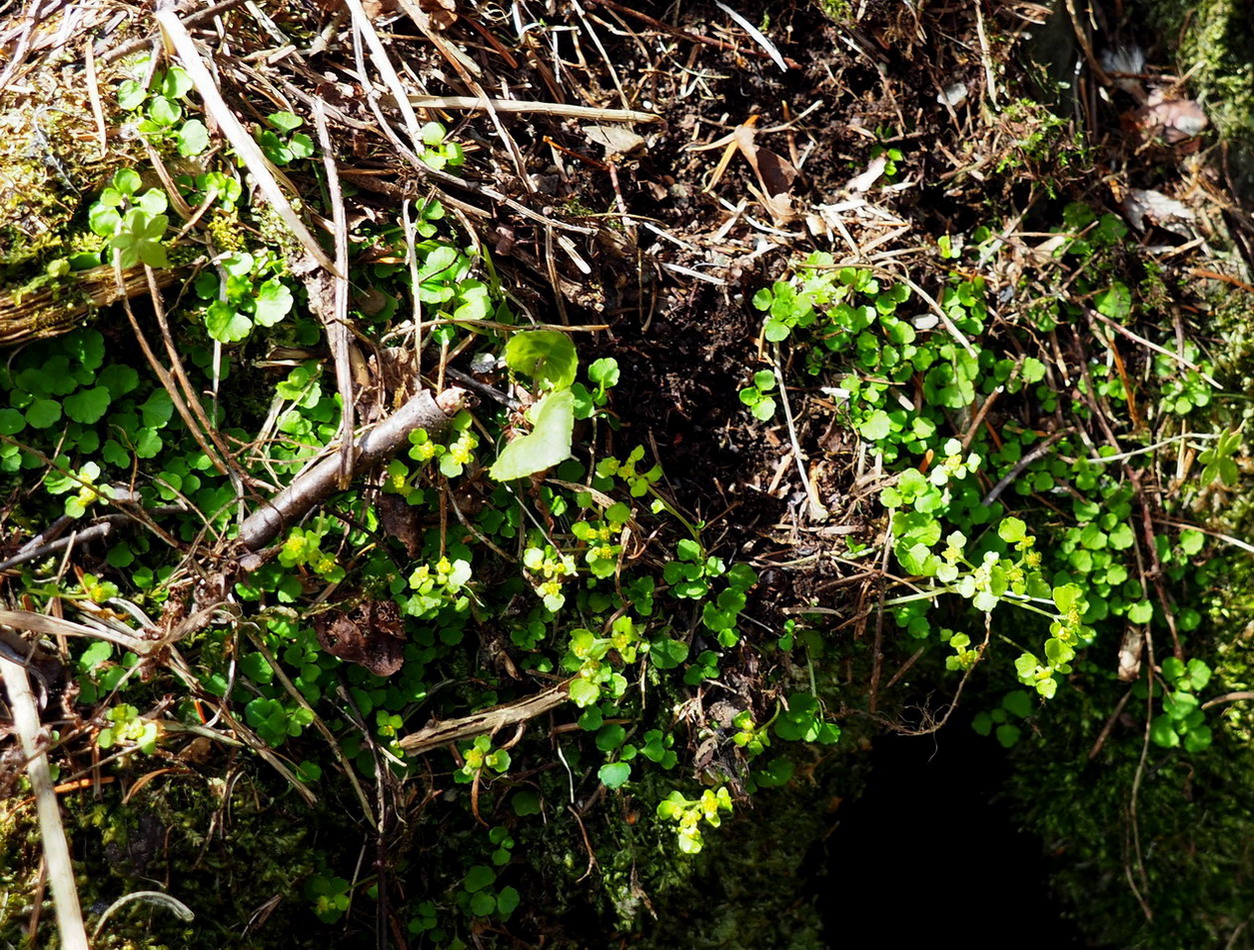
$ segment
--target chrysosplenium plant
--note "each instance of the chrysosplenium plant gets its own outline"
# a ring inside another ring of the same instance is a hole
[[[795,274],[755,294],[767,342],[804,344],[802,366],[837,407],[838,417],[875,454],[889,477],[879,499],[888,513],[893,558],[911,592],[884,601],[908,636],[945,643],[949,670],[968,671],[992,645],[1006,643],[1014,649],[1013,677],[1041,698],[1051,698],[1103,621],[1148,625],[1158,615],[1137,569],[1133,492],[1112,446],[1093,446],[1076,434],[1093,418],[1089,388],[1115,406],[1127,398],[1118,379],[1094,362],[1068,369],[1079,381],[1073,391],[1059,392],[1046,381],[1047,365],[1032,354],[1033,339],[1005,321],[989,335],[984,282],[954,274],[925,308],[904,309],[914,297],[909,286],[856,267],[837,267],[831,255],[816,252],[800,263]],[[1209,742],[1187,678],[1178,675],[1165,686],[1186,699],[1166,702],[1153,734],[1160,745]],[[779,401],[780,359],[771,368],[752,372],[740,397],[753,416],[770,424]],[[1157,558],[1168,578],[1179,578],[1201,548],[1202,534],[1185,529],[1175,542],[1161,535],[1155,539]],[[1019,735],[1007,717],[1024,715],[1026,692],[1015,690],[983,726],[1008,745]],[[1100,292],[1094,305],[1111,319],[1130,317],[1131,303],[1116,313]],[[1195,628],[1198,612],[1185,609],[1174,619],[1178,632]],[[983,416],[991,404],[1000,414],[995,430]],[[851,542],[850,555],[859,558],[870,550]]]

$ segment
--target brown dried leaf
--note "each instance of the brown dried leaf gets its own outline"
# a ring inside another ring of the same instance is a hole
[[[398,671],[404,663],[403,646],[406,636],[398,608],[392,601],[364,601],[348,611],[331,611],[314,617],[314,626],[321,646],[334,657],[363,666],[377,676],[386,677]]]
[[[1129,625],[1125,631],[1119,652],[1118,663],[1118,679],[1122,682],[1133,682],[1139,678],[1141,667],[1144,637],[1140,627]]]
[[[457,19],[455,0],[418,0],[419,7],[428,17],[430,25],[435,30],[445,30],[453,24]]]
[[[408,504],[402,496],[394,494],[379,494],[376,503],[376,509],[381,525],[385,532],[403,543],[411,557],[416,556],[421,548],[423,534],[417,508]]]
[[[734,140],[737,147],[752,167],[760,187],[759,198],[778,224],[795,218],[790,191],[799,174],[798,170],[782,157],[768,149],[755,145],[753,126],[747,123],[737,127],[734,133]]]
[[[583,128],[584,136],[590,141],[605,148],[607,160],[611,160],[620,155],[625,156],[642,147],[645,142],[644,138],[633,131],[619,126],[594,126]]]

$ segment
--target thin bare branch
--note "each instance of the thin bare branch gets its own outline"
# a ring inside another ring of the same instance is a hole
[[[298,523],[317,505],[332,494],[337,484],[340,466],[338,453],[327,456],[297,477],[281,492],[247,518],[241,526],[238,539],[245,549],[255,552],[277,537],[281,531]],[[358,439],[356,443],[356,467],[360,470],[368,469],[400,448],[415,429],[423,428],[433,437],[438,437],[449,427],[451,415],[460,407],[461,390],[445,390],[440,399],[451,410],[447,412],[425,388],[393,414]]]
[[[84,928],[69,850],[50,773],[38,710],[24,667],[0,652],[0,671],[13,713],[14,723],[27,763],[27,771],[35,797],[43,849],[53,895],[61,946],[70,950],[88,950],[89,946]]]
[[[398,744],[410,755],[418,755],[457,740],[493,733],[506,726],[525,722],[561,705],[569,699],[569,688],[573,678],[564,681],[544,691],[520,701],[501,705],[461,718],[432,724],[401,739]]]

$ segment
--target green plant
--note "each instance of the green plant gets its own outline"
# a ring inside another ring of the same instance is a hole
[[[1014,719],[1027,719],[1033,712],[1031,694],[1024,690],[1013,690],[1004,695],[1000,705],[991,710],[978,712],[972,722],[972,726],[977,733],[986,736],[994,733],[998,742],[1007,749],[1016,745],[1023,732]]]
[[[174,142],[180,154],[185,157],[199,155],[207,149],[209,144],[208,132],[203,122],[194,118],[183,121],[183,102],[194,86],[184,69],[176,66],[155,74],[152,88],[145,88],[138,80],[130,79],[121,82],[117,91],[118,104],[125,110],[138,113],[142,110],[143,117],[137,121],[136,129],[152,143]]]
[[[579,362],[574,345],[566,334],[547,330],[533,330],[514,333],[505,347],[504,360],[511,371],[531,379],[540,395],[523,415],[532,428],[506,444],[489,470],[491,477],[499,481],[509,481],[529,476],[553,467],[570,457],[573,428],[576,418],[588,418],[606,403],[608,389],[618,381],[618,367],[614,360],[599,359],[589,367],[588,376],[595,389],[591,390],[576,381]]]
[[[895,181],[898,173],[897,162],[903,161],[903,153],[897,148],[877,144],[872,149],[870,157],[872,161],[883,156],[885,161],[883,172],[885,178],[890,182]]]
[[[151,719],[141,716],[137,708],[128,704],[122,704],[111,708],[104,716],[109,725],[100,730],[96,738],[96,744],[101,749],[110,749],[117,745],[130,746],[150,755],[155,754],[160,731],[158,723]]]
[[[1207,749],[1213,741],[1213,731],[1205,723],[1201,702],[1197,695],[1210,681],[1212,674],[1210,667],[1200,659],[1192,658],[1186,663],[1175,657],[1169,657],[1162,662],[1162,675],[1168,687],[1163,696],[1162,705],[1163,712],[1151,721],[1150,736],[1154,743],[1165,748],[1172,748],[1182,744],[1186,751],[1194,753]],[[1146,690],[1144,680],[1137,683],[1142,701]]]
[[[420,139],[425,148],[420,157],[424,163],[438,170],[460,167],[464,163],[465,154],[461,144],[448,138],[446,128],[438,122],[429,122],[420,130]]]
[[[340,920],[347,911],[351,902],[351,885],[345,879],[324,872],[311,877],[306,883],[304,889],[306,897],[313,903],[315,916],[324,923],[334,923]]]
[[[1203,487],[1210,486],[1218,482],[1229,488],[1236,486],[1239,480],[1240,472],[1234,457],[1243,442],[1242,433],[1238,428],[1219,433],[1214,442],[1210,444],[1199,454],[1198,459],[1204,466],[1199,481]]]
[[[495,915],[504,920],[508,919],[518,905],[520,898],[518,891],[511,886],[502,887],[499,891],[493,888],[497,878],[497,873],[492,867],[485,865],[475,865],[469,870],[457,895],[458,902],[468,914],[474,917],[486,917]]]
[[[107,239],[106,264],[112,261],[110,250],[118,255],[121,267],[130,268],[141,262],[155,268],[169,267],[163,238],[170,221],[165,212],[168,206],[166,195],[158,188],[150,188],[138,195],[143,179],[132,169],[122,169],[115,174],[111,186],[105,189],[89,210],[89,226],[94,233]]]
[[[195,292],[202,300],[209,301],[204,310],[204,325],[210,337],[220,343],[234,343],[247,339],[255,327],[273,327],[289,315],[295,302],[290,289],[278,275],[280,266],[274,255],[255,256],[247,252],[240,251],[226,256],[219,262],[219,273],[204,270],[194,283]]]
[[[786,707],[775,716],[773,728],[776,736],[786,741],[799,741],[831,745],[839,740],[841,733],[840,727],[836,723],[826,720],[819,697],[811,693],[797,692],[788,697]]]
[[[276,165],[283,166],[297,160],[309,158],[314,154],[314,145],[312,140],[307,134],[294,131],[304,125],[304,120],[290,112],[277,112],[269,115],[265,120],[269,128],[258,131],[256,138],[259,146],[268,159]]]
[[[776,388],[776,378],[773,370],[760,370],[754,374],[752,385],[740,390],[739,396],[742,403],[749,408],[754,417],[762,421],[768,421],[773,417],[776,409],[776,401],[769,393]]]
[[[493,749],[491,738],[487,735],[478,737],[468,746],[462,749],[463,765],[454,775],[454,780],[461,783],[467,783],[478,780],[483,773],[488,770],[501,774],[507,772],[511,763],[511,758],[507,750],[501,749]]]
[[[614,620],[609,636],[599,637],[587,628],[577,628],[571,632],[568,650],[563,660],[564,667],[578,676],[570,685],[570,698],[578,707],[585,708],[601,700],[603,695],[616,700],[621,698],[627,689],[628,681],[618,669],[616,661],[626,664],[634,663],[639,653],[648,651],[649,645],[641,636],[642,626],[633,621],[630,616],[624,615]]]
[[[292,528],[278,555],[278,560],[281,565],[287,568],[306,565],[329,582],[337,582],[345,577],[344,569],[336,563],[335,557],[321,550],[320,546],[325,536],[325,523],[309,529]]]
[[[679,850],[687,854],[698,854],[704,846],[702,831],[703,823],[715,828],[721,826],[721,812],[731,812],[733,807],[730,795],[726,787],[720,787],[716,790],[706,789],[698,799],[688,799],[680,791],[673,791],[657,807],[657,816],[665,821],[675,822]]]
[[[768,729],[773,724],[769,722],[758,727],[749,709],[737,714],[733,719],[733,724],[738,731],[734,734],[732,740],[735,745],[743,749],[751,756],[760,755],[770,744]]]

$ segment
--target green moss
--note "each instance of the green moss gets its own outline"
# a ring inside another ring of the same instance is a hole
[[[142,902],[130,902],[109,918],[104,937],[92,946],[141,948],[246,946],[259,948],[318,945],[323,929],[300,892],[301,883],[329,856],[338,857],[340,848],[354,839],[347,833],[345,810],[330,802],[311,812],[285,787],[269,786],[268,777],[234,773],[229,781],[178,770],[154,779],[125,806],[120,799],[140,774],[129,775],[124,783],[102,786],[100,802],[87,793],[63,798],[67,830],[77,869],[80,900],[90,933],[100,913],[120,897],[138,890],[162,890],[186,904],[197,917],[186,924],[165,908]],[[0,827],[0,887],[10,898],[0,904],[0,944],[21,945],[35,899],[40,851],[32,807],[11,810]],[[53,917],[45,907],[37,946],[55,946]],[[262,925],[257,914],[275,901]]]
[[[1098,946],[1174,949],[1183,946],[1252,946],[1240,926],[1254,908],[1249,898],[1254,877],[1254,851],[1248,840],[1248,798],[1239,792],[1254,780],[1254,752],[1248,740],[1248,728],[1224,721],[1212,750],[1197,756],[1150,747],[1136,800],[1136,822],[1132,817],[1133,788],[1141,758],[1140,726],[1119,723],[1095,760],[1088,760],[1089,749],[1121,697],[1114,683],[1110,688],[1087,693],[1070,691],[1052,704],[1033,738],[1016,749],[1017,773],[1009,788],[1030,831],[1040,836],[1053,863],[1053,884]],[[1130,879],[1154,916],[1149,920]]]

